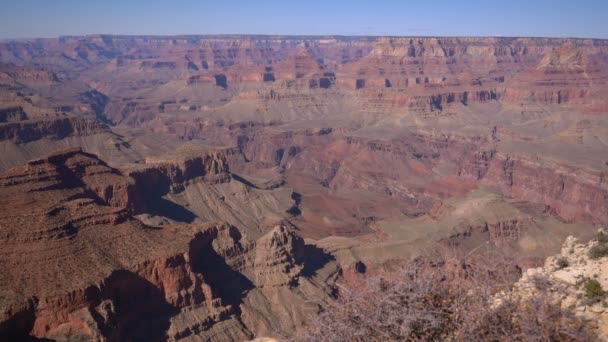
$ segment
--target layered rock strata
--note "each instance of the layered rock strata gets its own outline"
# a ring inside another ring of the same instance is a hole
[[[252,338],[257,328],[252,322],[241,318],[250,307],[246,298],[259,289],[274,287],[304,301],[297,291],[299,277],[303,277],[305,242],[287,227],[279,226],[257,241],[248,239],[235,228],[225,223],[213,223],[188,225],[174,224],[161,228],[147,226],[132,216],[133,197],[140,190],[138,180],[110,167],[95,156],[76,149],[56,153],[13,169],[0,176],[2,204],[0,214],[0,236],[2,240],[0,337],[10,339],[21,339],[29,335],[41,338],[73,339],[77,338],[112,341],[137,339],[204,340],[242,340]],[[200,160],[172,168],[191,177],[228,173],[218,154],[210,154],[203,169],[183,165],[199,165]],[[271,315],[274,310],[282,311],[287,303],[265,302],[266,314]],[[300,317],[282,322],[301,322]],[[321,288],[316,294],[330,296]],[[289,329],[279,321],[278,329]],[[258,295],[252,294],[258,300],[267,301]]]

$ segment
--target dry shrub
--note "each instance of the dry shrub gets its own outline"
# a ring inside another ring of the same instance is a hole
[[[541,294],[523,299],[519,298],[511,298],[494,307],[482,307],[476,306],[468,307],[468,314],[462,325],[458,327],[452,336],[445,340],[462,341],[593,341],[598,338],[589,325],[575,316],[573,310],[563,309],[546,294]]]
[[[305,340],[328,341],[367,341],[372,337],[379,340],[422,339],[436,339],[443,335],[443,331],[449,324],[451,313],[448,303],[454,300],[439,273],[431,270],[421,272],[417,265],[410,268],[402,268],[394,273],[380,276],[368,277],[349,285],[340,287],[340,295],[335,305],[324,312],[309,325],[309,330],[304,334]]]
[[[604,243],[602,244],[598,243],[590,248],[589,253],[590,258],[593,259],[597,259],[608,256],[608,243]]]
[[[568,311],[562,310],[559,305],[551,302],[543,290],[539,290],[540,295],[523,300],[514,295],[503,295],[499,303],[495,296],[499,292],[510,294],[509,288],[519,275],[512,261],[497,253],[488,252],[464,257],[445,251],[436,256],[412,261],[390,272],[377,272],[353,282],[339,286],[339,295],[335,303],[311,319],[293,340],[298,341],[555,341],[594,340],[595,336],[590,328]],[[476,261],[464,263],[464,259]]]
[[[608,234],[604,230],[600,230],[595,236],[594,240],[597,242],[590,248],[589,253],[590,258],[596,259],[608,256]]]
[[[598,243],[603,244],[604,244],[608,243],[608,233],[607,233],[603,230],[599,230],[596,234],[594,238]]]
[[[559,256],[556,260],[556,265],[558,269],[563,269],[569,266],[569,261],[567,257],[563,256]]]

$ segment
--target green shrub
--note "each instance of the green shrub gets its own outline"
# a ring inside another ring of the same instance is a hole
[[[583,286],[584,286],[585,295],[588,299],[597,300],[603,298],[606,294],[601,285],[596,279],[587,279]]]

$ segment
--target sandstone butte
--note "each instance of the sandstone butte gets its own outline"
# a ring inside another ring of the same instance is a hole
[[[292,36],[89,36],[0,42],[0,340],[43,338],[55,340],[165,340],[218,341],[289,337],[313,315],[334,301],[336,282],[373,267],[380,267],[424,253],[438,244],[469,250],[486,243],[516,257],[519,268],[554,274],[556,281],[571,282],[568,270],[577,270],[580,245],[573,244],[572,267],[554,271],[549,264],[538,270],[547,256],[556,254],[569,234],[584,242],[608,222],[608,41],[599,39]],[[599,309],[574,302],[568,289],[564,305],[598,313]]]

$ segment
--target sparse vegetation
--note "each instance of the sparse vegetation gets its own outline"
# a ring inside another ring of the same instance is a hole
[[[589,253],[589,257],[593,259],[597,259],[608,256],[608,243],[597,243],[590,248]]]
[[[335,304],[313,318],[294,340],[299,341],[500,341],[545,341],[596,340],[595,335],[589,326],[575,316],[573,311],[567,310],[552,302],[547,292],[549,287],[542,280],[537,289],[539,294],[529,298],[523,298],[509,290],[515,272],[507,260],[501,260],[495,255],[491,257],[485,256],[474,263],[466,263],[460,258],[448,257],[413,261],[391,272],[370,273],[358,280],[339,286],[339,297]],[[497,293],[505,294],[497,297]]]
[[[587,298],[594,301],[599,301],[605,297],[606,293],[597,279],[587,279],[583,286],[584,291]]]
[[[533,284],[536,289],[543,292],[549,290],[551,286],[551,282],[550,281],[546,276],[542,275],[536,275],[531,278]]]
[[[597,259],[603,257],[608,256],[608,234],[603,230],[599,230],[594,238],[595,244],[590,248],[589,253],[590,258]]]
[[[567,257],[563,256],[559,256],[556,260],[556,265],[558,269],[562,269],[565,268],[569,266],[569,262]]]
[[[601,244],[607,244],[608,242],[608,235],[605,231],[601,230],[596,233],[595,238],[596,241]]]

